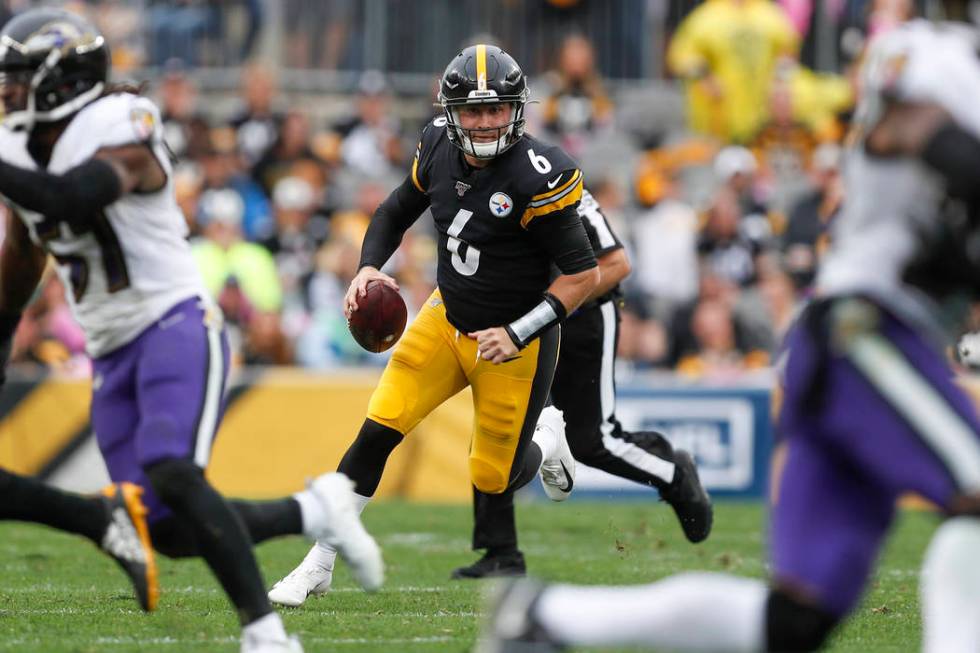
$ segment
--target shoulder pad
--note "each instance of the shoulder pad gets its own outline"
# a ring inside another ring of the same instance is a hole
[[[521,224],[526,227],[532,220],[577,204],[582,196],[583,176],[575,161],[560,148],[546,144],[536,139],[526,137],[520,142],[522,152],[514,152],[520,162],[516,166],[520,170],[519,181],[522,193],[528,198],[525,211],[521,218]]]
[[[27,131],[13,131],[4,127],[0,127],[0,157],[12,163],[17,163],[15,153],[26,152],[27,135]]]
[[[599,211],[600,209],[598,202],[594,198],[587,188],[583,188],[580,203],[578,207],[578,212],[582,215],[590,211]]]
[[[436,117],[425,125],[422,129],[412,165],[411,178],[413,183],[419,191],[426,192],[428,185],[428,166],[432,153],[443,138],[445,138],[447,122],[445,116],[441,115]]]
[[[446,133],[446,127],[447,121],[444,115],[439,115],[424,125],[421,131],[419,146],[422,151],[430,151],[440,139],[444,137]]]
[[[890,97],[901,101],[936,104],[946,110],[962,126],[980,136],[980,116],[976,110],[976,98],[980,96],[980,61],[976,53],[979,38],[976,31],[961,25],[949,24],[935,24],[916,19],[876,39],[869,50],[862,72],[862,81],[867,91],[858,113],[864,108],[874,120],[874,103],[881,103],[880,97]]]
[[[526,135],[514,147],[513,164],[521,191],[528,196],[539,195],[555,189],[559,185],[568,180],[568,175],[556,182],[554,180],[564,173],[577,170],[579,165],[559,147],[548,144]]]
[[[151,141],[162,137],[162,129],[159,111],[153,102],[147,98],[127,93],[120,93],[101,98],[85,107],[71,122],[65,132],[59,140],[52,158],[52,167],[65,168],[70,167],[90,158],[98,149]]]

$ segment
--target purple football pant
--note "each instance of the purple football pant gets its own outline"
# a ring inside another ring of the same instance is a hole
[[[843,616],[855,608],[893,518],[896,499],[905,492],[915,492],[946,509],[958,494],[980,489],[980,424],[974,404],[953,382],[953,375],[943,352],[895,317],[863,299],[840,299],[807,310],[787,338],[789,352],[785,376],[785,397],[778,428],[787,443],[788,454],[772,516],[770,543],[775,583],[802,592],[836,615]]]
[[[98,444],[113,482],[129,481],[144,488],[143,500],[149,509],[149,520],[153,523],[171,514],[152,490],[145,468],[167,459],[189,459],[203,469],[208,462],[214,437],[224,408],[224,392],[228,369],[229,351],[226,335],[219,327],[207,326],[200,299],[194,298],[179,303],[132,341],[93,361],[93,395],[91,420]]]

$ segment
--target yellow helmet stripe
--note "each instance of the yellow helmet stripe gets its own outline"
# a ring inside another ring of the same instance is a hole
[[[486,44],[478,44],[476,47],[476,60],[478,91],[486,91],[487,87],[486,76],[487,76],[486,55]]]

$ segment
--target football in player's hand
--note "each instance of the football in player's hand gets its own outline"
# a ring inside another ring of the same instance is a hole
[[[379,281],[373,280],[367,283],[365,296],[357,298],[358,309],[351,314],[348,321],[349,330],[354,338],[364,349],[376,353],[383,352],[395,344],[403,332],[407,321],[407,307],[399,292]]]

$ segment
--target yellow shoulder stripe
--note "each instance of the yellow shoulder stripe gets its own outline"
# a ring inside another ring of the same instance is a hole
[[[581,178],[581,170],[576,169],[570,179],[559,187],[544,193],[538,195],[532,196],[531,201],[533,203],[537,203],[550,197],[555,196],[567,189],[574,183]]]
[[[568,206],[573,205],[581,199],[583,187],[583,181],[580,173],[573,185],[567,189],[565,193],[545,204],[536,207],[529,204],[521,219],[521,226],[526,228],[527,226],[534,218],[552,213],[560,210]]]
[[[420,192],[425,193],[425,190],[420,183],[417,172],[419,162],[418,157],[413,159],[413,163],[412,167],[411,174],[412,181],[415,186]]]

